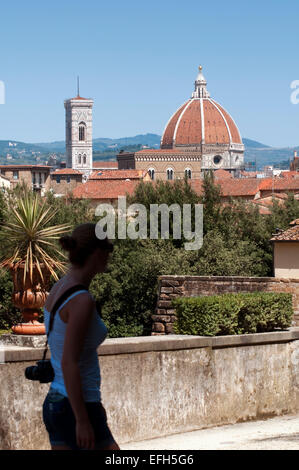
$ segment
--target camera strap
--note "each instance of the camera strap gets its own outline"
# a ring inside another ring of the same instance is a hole
[[[68,289],[58,298],[53,307],[50,313],[49,327],[48,331],[46,344],[43,356],[43,360],[45,360],[46,355],[48,348],[48,343],[49,335],[53,327],[54,318],[57,310],[68,297],[74,293],[78,291],[83,290],[88,291],[88,289],[83,285],[78,284],[73,286]]]

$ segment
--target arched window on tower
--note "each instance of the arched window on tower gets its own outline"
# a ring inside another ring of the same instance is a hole
[[[168,168],[166,174],[167,172],[167,180],[173,180],[174,172],[172,168]]]
[[[78,157],[78,163],[80,166],[82,162],[81,158],[81,154],[79,154]]]
[[[155,169],[153,168],[149,168],[148,170],[148,174],[149,174],[151,179],[154,180],[155,178]]]
[[[86,165],[86,154],[84,154],[83,157],[83,165]]]
[[[192,177],[192,170],[190,168],[186,168],[185,171],[185,177],[189,179],[193,178]]]
[[[79,141],[85,141],[86,137],[86,124],[84,122],[80,122],[79,127]]]

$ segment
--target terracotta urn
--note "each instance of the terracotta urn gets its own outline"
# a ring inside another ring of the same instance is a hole
[[[41,335],[46,334],[44,324],[39,322],[39,318],[41,313],[41,309],[45,303],[48,295],[48,291],[50,284],[50,273],[44,266],[40,266],[45,280],[42,279],[40,273],[35,266],[33,270],[32,279],[31,281],[29,274],[26,275],[25,284],[23,280],[24,274],[24,263],[16,267],[12,263],[9,267],[13,280],[14,290],[12,296],[12,301],[15,307],[20,308],[24,322],[18,324],[12,328],[13,333],[20,335]]]

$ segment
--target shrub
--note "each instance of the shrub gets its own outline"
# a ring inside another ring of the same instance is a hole
[[[272,331],[275,329],[284,329],[291,326],[293,311],[291,294],[281,293],[273,293],[255,292],[257,293],[233,294],[229,294],[201,297],[178,298],[173,301],[173,304],[176,309],[177,320],[174,324],[174,332],[178,334],[209,336],[241,334]]]
[[[22,316],[19,310],[15,308],[12,302],[13,284],[11,276],[9,272],[3,269],[0,269],[0,329],[8,329],[22,320]]]

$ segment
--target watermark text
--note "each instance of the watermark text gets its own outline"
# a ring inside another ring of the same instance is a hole
[[[104,203],[97,206],[95,211],[95,215],[102,218],[96,223],[96,236],[100,239],[104,239],[107,237],[112,240],[116,238],[116,226],[117,230],[118,239],[126,239],[127,237],[132,240],[149,238],[153,240],[160,238],[163,239],[169,239],[171,234],[170,227],[172,221],[172,238],[188,240],[184,245],[185,250],[197,250],[201,248],[203,243],[203,204],[197,204],[193,206],[189,204],[183,204],[183,208],[178,204],[173,204],[169,206],[166,204],[150,204],[149,212],[143,204],[131,204],[127,209],[126,197],[118,196],[118,205],[116,209],[110,204]]]

